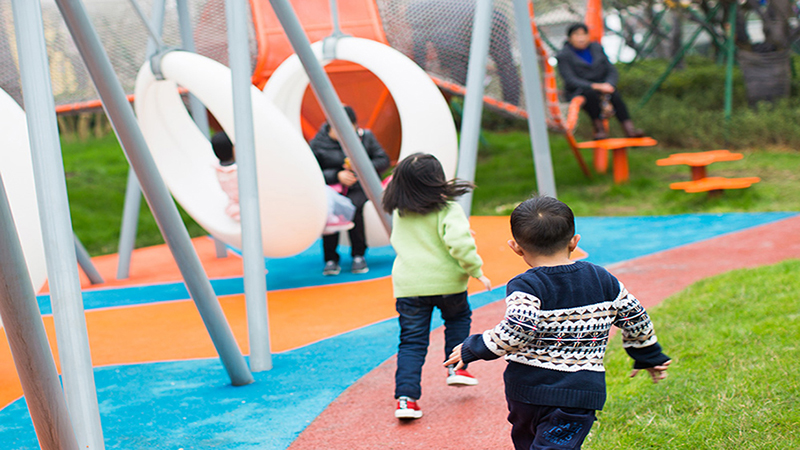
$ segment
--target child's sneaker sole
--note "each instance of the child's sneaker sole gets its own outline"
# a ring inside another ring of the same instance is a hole
[[[396,409],[395,412],[395,417],[399,419],[417,419],[422,417],[423,413],[421,410],[405,409]]]
[[[473,386],[478,384],[478,380],[474,378],[458,375],[453,375],[448,377],[447,378],[447,385],[452,386]]]

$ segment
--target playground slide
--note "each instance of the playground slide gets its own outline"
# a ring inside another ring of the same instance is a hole
[[[236,247],[241,247],[241,226],[224,213],[228,200],[218,183],[213,166],[216,161],[208,141],[193,122],[178,91],[178,86],[188,89],[208,108],[235,143],[230,73],[228,68],[212,60],[192,53],[177,51],[166,54],[161,61],[163,80],[157,80],[148,62],[141,68],[136,83],[135,106],[140,125],[164,180],[174,197],[199,224],[220,240]],[[283,62],[267,83],[263,94],[254,87],[251,91],[255,129],[256,153],[264,256],[283,257],[298,253],[309,247],[320,235],[327,215],[322,172],[301,133],[300,112],[303,95],[308,85],[308,79],[297,57],[293,56]],[[436,86],[424,71],[400,52],[376,42],[358,38],[341,38],[336,45],[336,58],[360,64],[380,78],[394,99],[399,112],[403,134],[400,158],[419,151],[431,153],[441,160],[447,177],[455,176],[457,154],[457,134],[449,108]],[[376,247],[390,244],[374,205],[370,202],[364,207],[368,245]],[[311,47],[322,64],[322,43],[318,42]]]
[[[231,76],[228,68],[210,59],[189,52],[175,51],[165,55],[161,61],[163,80],[157,80],[151,70],[149,61],[140,69],[135,86],[135,107],[140,125],[163,179],[175,198],[195,221],[215,237],[230,245],[241,248],[241,225],[224,213],[229,200],[219,185],[213,166],[216,162],[209,141],[193,122],[178,91],[178,85],[189,90],[208,108],[235,144]],[[302,252],[318,239],[325,225],[327,213],[324,179],[314,156],[301,134],[295,130],[285,116],[254,86],[251,93],[255,131],[255,144],[264,256],[285,257]]]
[[[39,217],[26,118],[24,111],[6,92],[0,89],[0,122],[5,130],[4,141],[0,148],[0,173],[20,240],[22,248],[33,285],[34,291],[38,291],[46,280],[46,263]]]
[[[424,70],[404,55],[393,48],[371,40],[353,37],[342,37],[335,43],[335,59],[359,64],[377,76],[384,84],[394,100],[400,117],[402,137],[399,160],[416,152],[426,152],[435,155],[441,162],[448,178],[455,176],[458,146],[456,128],[448,105],[438,88]],[[266,83],[263,92],[285,115],[297,131],[301,133],[301,108],[303,97],[309,83],[309,79],[296,55],[292,55],[279,66]],[[365,225],[368,243],[372,247],[388,245],[388,237],[372,202],[365,204]],[[318,60],[324,65],[332,61],[323,59],[323,41],[318,41],[311,46]]]

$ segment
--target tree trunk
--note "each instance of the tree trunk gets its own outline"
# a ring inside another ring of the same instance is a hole
[[[748,103],[752,106],[761,101],[772,101],[790,96],[791,70],[791,54],[789,49],[765,53],[753,52],[739,49],[738,54],[738,61],[743,74],[747,95]]]
[[[790,28],[789,23],[789,18],[794,17],[791,0],[770,0],[767,5],[766,14],[766,19],[763,24],[764,33],[766,42],[772,45],[772,49],[777,50],[781,50],[786,49],[789,45]]]

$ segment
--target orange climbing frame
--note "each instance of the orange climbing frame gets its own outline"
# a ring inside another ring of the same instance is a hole
[[[336,61],[326,66],[326,71],[343,103],[351,105],[357,113],[359,126],[372,129],[379,141],[392,159],[396,160],[399,154],[401,133],[399,117],[394,101],[383,83],[374,75],[360,65],[343,61]],[[294,52],[268,0],[250,0],[258,48],[256,64],[252,80],[254,85],[262,88],[279,65]],[[338,2],[339,26],[344,34],[373,40],[388,44],[375,0],[349,0]],[[312,43],[330,36],[333,30],[329,0],[292,0],[292,4],[309,39]],[[301,123],[305,139],[310,140],[326,119],[312,91],[308,88],[303,99]]]

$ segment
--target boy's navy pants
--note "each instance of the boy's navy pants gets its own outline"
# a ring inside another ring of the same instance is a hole
[[[587,436],[591,427],[596,419],[594,410],[573,408],[562,408],[551,406],[534,405],[507,399],[509,411],[508,421],[512,424],[511,436],[516,450],[553,450],[580,449],[583,442]]]

